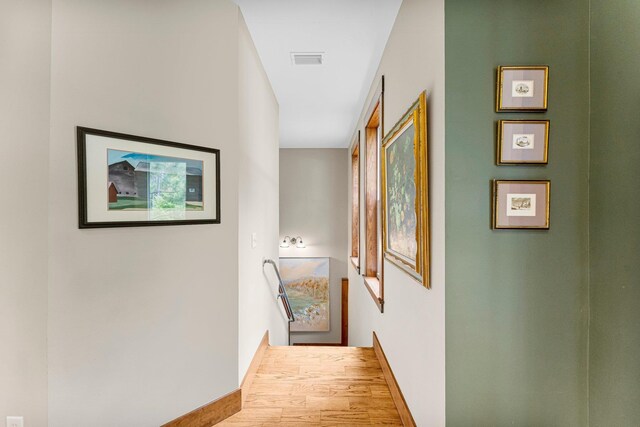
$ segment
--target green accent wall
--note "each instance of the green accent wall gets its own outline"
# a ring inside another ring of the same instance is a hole
[[[585,426],[588,422],[588,285],[589,49],[589,0],[446,0],[445,28],[446,40],[446,335],[447,426]],[[510,179],[551,179],[551,227],[549,231],[519,230],[490,230],[490,181],[495,178]],[[550,65],[549,109],[547,113],[495,113],[495,72],[497,65],[527,65]],[[496,120],[501,119],[551,119],[549,166],[495,166]]]
[[[590,333],[590,413],[591,427],[613,427],[640,426],[640,86],[640,0],[591,0],[591,85],[592,95],[591,110],[590,259],[590,292],[591,310]]]

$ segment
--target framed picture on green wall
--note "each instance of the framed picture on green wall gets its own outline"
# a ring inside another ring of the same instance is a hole
[[[381,179],[383,247],[385,258],[407,273],[425,287],[430,289],[429,270],[430,251],[429,244],[429,210],[426,113],[426,95],[424,91],[411,107],[384,138],[381,153]]]
[[[549,66],[499,66],[497,72],[496,112],[513,111],[547,111]]]
[[[549,133],[550,122],[547,120],[499,120],[497,128],[497,138],[496,161],[498,165],[537,164],[543,165],[548,163],[548,155]]]
[[[550,180],[493,180],[493,204],[492,224],[494,229],[549,229],[550,209]]]

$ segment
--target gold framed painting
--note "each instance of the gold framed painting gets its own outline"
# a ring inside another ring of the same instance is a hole
[[[430,232],[429,228],[428,159],[426,107],[426,94],[424,91],[411,107],[387,134],[383,140],[381,154],[381,186],[383,234],[383,249],[385,258],[407,273],[425,287],[430,289]]]
[[[494,229],[532,229],[547,230],[550,226],[550,180],[493,180],[493,202],[492,225]]]
[[[499,66],[497,70],[497,84],[496,107],[496,112],[515,111],[529,111],[533,112],[537,111],[542,112],[547,110],[548,94],[549,66],[543,65],[541,66]]]
[[[544,165],[548,163],[549,130],[550,126],[549,120],[499,120],[497,128],[497,138],[496,161],[497,165],[515,165],[517,164]]]

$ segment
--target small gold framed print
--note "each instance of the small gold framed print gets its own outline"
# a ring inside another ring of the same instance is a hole
[[[550,209],[550,180],[493,180],[493,206],[492,225],[494,229],[549,229]]]
[[[548,163],[548,151],[550,122],[547,120],[499,120],[497,128],[497,136],[496,163],[500,165],[537,164],[543,165]]]
[[[549,66],[499,66],[497,72],[497,84],[496,107],[496,112],[513,111],[547,111]]]

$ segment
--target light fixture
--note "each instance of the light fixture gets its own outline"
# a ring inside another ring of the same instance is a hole
[[[288,248],[293,245],[297,248],[304,248],[306,247],[303,241],[302,237],[299,236],[295,237],[285,236],[283,240],[280,244],[281,249],[282,248]]]

